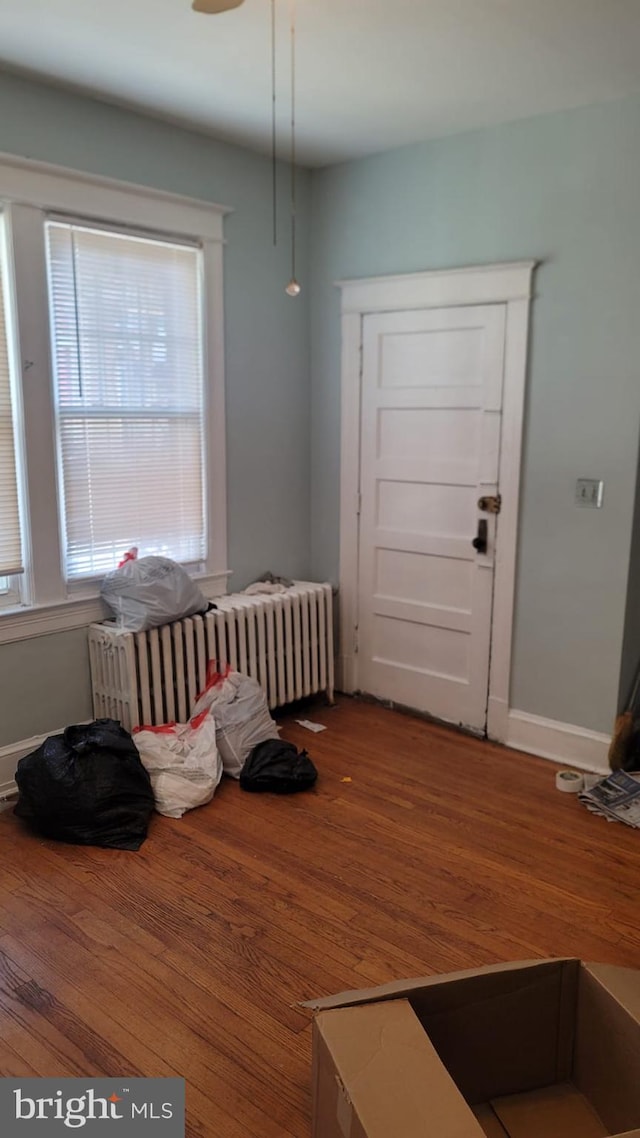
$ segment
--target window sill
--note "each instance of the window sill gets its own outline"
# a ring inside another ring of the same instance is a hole
[[[0,612],[0,644],[33,638],[79,628],[101,620],[107,615],[107,610],[98,596],[90,599],[66,601],[62,603],[10,609]]]
[[[46,605],[38,605],[0,610],[0,644],[24,640],[80,628],[105,619],[108,615],[108,611],[98,595]],[[195,579],[207,599],[213,600],[227,591],[227,580],[229,572],[224,571]]]

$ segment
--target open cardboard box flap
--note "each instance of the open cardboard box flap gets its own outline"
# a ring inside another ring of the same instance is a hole
[[[606,965],[585,965],[573,957],[499,965],[447,975],[420,978],[342,994],[306,1004],[318,1011],[314,1026],[314,1138],[523,1138],[602,1138],[624,1134],[629,1138],[640,1138],[640,972]]]
[[[497,974],[501,976],[506,972],[519,972],[529,969],[537,970],[543,965],[566,963],[571,959],[577,964],[576,958],[555,958],[548,960],[533,960],[489,965],[474,969],[445,974],[439,974],[394,981],[379,986],[362,989],[347,990],[337,994],[306,1001],[299,1006],[318,1011],[407,996],[416,990],[436,986],[456,984],[463,980],[480,976]],[[613,971],[633,971],[622,969]]]
[[[519,973],[530,969],[536,971],[542,967],[571,963],[580,964],[577,958],[549,958],[544,960],[538,959],[489,965],[443,975],[439,974],[401,980],[370,988],[350,990],[304,1002],[300,1006],[317,1011],[407,996],[416,990],[429,987],[456,984],[463,980],[480,976],[503,975],[507,972]],[[582,968],[592,975],[618,1002],[640,1022],[640,972],[633,969],[601,963],[582,963]]]

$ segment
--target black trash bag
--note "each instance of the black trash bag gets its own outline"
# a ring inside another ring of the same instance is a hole
[[[149,775],[143,765],[131,736],[113,719],[101,719],[87,725],[70,726],[60,735],[49,737],[42,746],[19,761],[15,777],[20,793],[14,813],[46,837],[71,843],[137,851],[146,839],[149,819],[154,808],[154,798]]]
[[[293,744],[279,739],[268,739],[253,748],[242,769],[240,776],[240,786],[245,790],[251,792],[272,792],[280,794],[288,794],[313,788],[318,776],[317,769],[305,750],[299,753]]]

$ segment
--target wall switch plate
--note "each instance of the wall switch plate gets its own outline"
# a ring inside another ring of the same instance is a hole
[[[604,482],[602,480],[584,479],[577,479],[576,486],[575,501],[577,505],[582,507],[601,508],[603,503]]]

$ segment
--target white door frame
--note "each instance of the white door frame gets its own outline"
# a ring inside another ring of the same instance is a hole
[[[535,260],[337,282],[342,292],[340,587],[340,635],[339,686],[346,693],[358,690],[357,624],[360,479],[360,435],[363,319],[366,315],[391,311],[495,304],[506,304],[505,363],[499,481],[502,503],[495,573],[495,595],[492,618],[488,718],[488,734],[499,742],[507,739],[522,442],[530,301]]]

